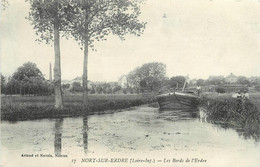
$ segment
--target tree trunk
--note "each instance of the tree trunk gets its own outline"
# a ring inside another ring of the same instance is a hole
[[[56,23],[54,23],[54,51],[55,55],[54,70],[54,80],[55,98],[55,108],[58,109],[63,109],[62,93],[61,88],[61,73],[60,56],[60,43],[59,30],[59,26],[56,21]]]
[[[87,106],[88,96],[88,86],[87,88],[88,82],[88,40],[85,40],[84,49],[84,57],[83,72],[83,100],[84,108],[88,107]]]

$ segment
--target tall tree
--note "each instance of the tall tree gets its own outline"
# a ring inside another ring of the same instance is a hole
[[[139,36],[142,34],[145,27],[145,23],[139,21],[138,17],[141,14],[140,9],[140,4],[144,0],[74,0],[72,6],[75,7],[76,15],[75,13],[71,28],[71,33],[74,38],[78,41],[80,45],[84,46],[84,53],[83,76],[83,98],[84,106],[87,107],[87,101],[88,93],[87,89],[88,67],[88,62],[89,48],[93,49],[94,45],[94,41],[104,40],[108,39],[106,38],[109,34],[113,34],[119,36],[123,41],[125,35],[129,33]]]
[[[35,94],[33,95],[45,94],[50,93],[48,89],[49,88],[51,88],[49,84],[45,79],[43,76],[43,75],[39,68],[38,69],[35,63],[27,62],[26,62],[16,70],[13,74],[11,78],[8,82],[6,88],[6,93],[11,94],[18,94],[16,93],[23,94]]]
[[[24,80],[31,77],[39,77],[43,78],[43,75],[39,68],[37,68],[36,64],[31,62],[27,62],[22,65],[23,66],[18,67],[17,71],[12,75],[12,79],[14,79],[20,81]]]
[[[156,62],[150,62],[152,63],[147,63],[142,65],[141,67],[137,68],[130,72],[127,76],[128,81],[131,85],[142,88],[142,89],[146,89],[150,91],[156,91],[160,88],[162,83],[166,78],[166,65],[162,63]]]
[[[60,31],[67,37],[67,26],[68,21],[72,16],[74,11],[70,4],[70,0],[29,0],[31,6],[28,19],[30,20],[33,27],[36,31],[36,34],[41,38],[36,40],[40,42],[46,41],[46,44],[54,43],[54,53],[55,57],[54,68],[54,76],[55,98],[55,106],[58,110],[63,108],[62,94],[61,87],[61,76],[60,53]]]

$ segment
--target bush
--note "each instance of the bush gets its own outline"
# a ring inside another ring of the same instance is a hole
[[[216,90],[217,93],[225,93],[226,89],[225,91],[225,88],[221,87],[217,87]]]
[[[248,88],[246,87],[240,87],[238,90],[242,92],[248,92]]]
[[[90,91],[90,94],[95,94],[96,93],[95,89],[92,88]]]
[[[127,94],[127,90],[125,89],[123,89],[123,93],[126,94]]]
[[[69,90],[72,92],[83,92],[83,87],[82,87],[80,82],[73,82],[72,84],[72,88]]]
[[[243,129],[245,133],[246,132],[251,131],[254,136],[255,136],[259,135],[260,123],[260,113],[257,107],[252,101],[248,100],[231,98],[229,97],[220,96],[218,97],[203,97],[200,101],[200,107],[205,108],[207,112],[207,119],[212,122],[218,124],[227,125],[230,127],[238,128],[239,129]]]
[[[255,90],[259,92],[260,92],[260,84],[256,84],[258,85],[255,85]]]

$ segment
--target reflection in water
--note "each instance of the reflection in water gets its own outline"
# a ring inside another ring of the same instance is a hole
[[[198,112],[198,110],[196,109],[185,109],[187,110],[183,110],[183,112],[189,113],[189,117],[193,118],[197,118]]]
[[[84,116],[83,119],[83,125],[82,129],[83,137],[83,141],[84,153],[87,154],[88,148],[88,128],[89,130],[88,123],[88,116]]]
[[[259,142],[260,140],[260,130],[258,129],[255,130],[247,129],[245,130],[241,132],[240,132],[237,130],[238,133],[241,137],[242,135],[245,140],[249,139],[253,139],[257,142]]]
[[[219,128],[229,129],[230,128],[235,129],[238,134],[241,137],[246,140],[248,139],[252,139],[257,142],[259,142],[260,140],[260,131],[259,124],[253,121],[250,122],[248,121],[246,126],[243,128],[238,128],[238,125],[234,126],[236,125],[231,124],[228,122],[220,121],[208,120],[208,115],[206,109],[202,108],[197,109],[199,110],[193,109],[180,110],[168,109],[160,110],[159,109],[157,118],[161,118],[165,120],[174,121],[185,120],[187,119],[198,118],[200,122],[207,122],[212,123],[219,126]]]
[[[61,119],[56,119],[55,122],[55,126],[54,133],[55,131],[54,146],[54,153],[57,154],[61,154],[61,148],[62,150],[61,146],[62,140],[61,142],[62,138],[61,140],[62,134],[62,130],[63,118],[59,118]]]
[[[226,122],[222,122],[210,121],[210,122],[219,126],[219,128],[228,129],[230,128],[236,130],[236,131],[240,137],[241,137],[246,140],[248,139],[252,139],[257,142],[259,142],[260,140],[260,132],[259,125],[251,124],[249,124],[247,128],[239,128],[231,124]]]
[[[198,112],[198,110],[196,109],[184,109],[180,110],[176,109],[177,110],[173,109],[166,109],[162,110],[159,110],[158,112],[159,116],[158,114],[157,118],[161,118],[165,120],[175,121],[182,120],[192,119],[197,118]]]
[[[254,120],[248,121],[247,121],[245,125],[240,125],[242,124],[238,121],[234,123],[232,123],[228,121],[215,121],[214,118],[210,118],[206,109],[204,108],[199,108],[199,120],[203,122],[209,122],[217,125],[221,128],[228,129],[230,128],[235,129],[239,136],[246,140],[247,139],[252,139],[256,141],[257,142],[259,142],[260,138],[260,126],[258,122]],[[206,120],[208,119],[209,121]],[[209,120],[208,118],[209,116]],[[253,119],[252,117],[251,119]]]

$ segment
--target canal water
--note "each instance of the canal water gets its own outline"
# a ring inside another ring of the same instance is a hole
[[[260,163],[260,145],[259,141],[239,135],[234,129],[225,129],[213,124],[205,122],[201,122],[196,116],[196,112],[166,111],[160,111],[156,108],[143,106],[124,110],[123,112],[117,112],[113,114],[97,115],[93,115],[85,117],[54,119],[45,119],[28,121],[8,122],[3,121],[1,124],[1,157],[0,166],[8,167],[15,166],[122,166],[166,166],[177,167],[181,166],[196,167],[228,167],[232,166],[241,167],[257,167]]]

